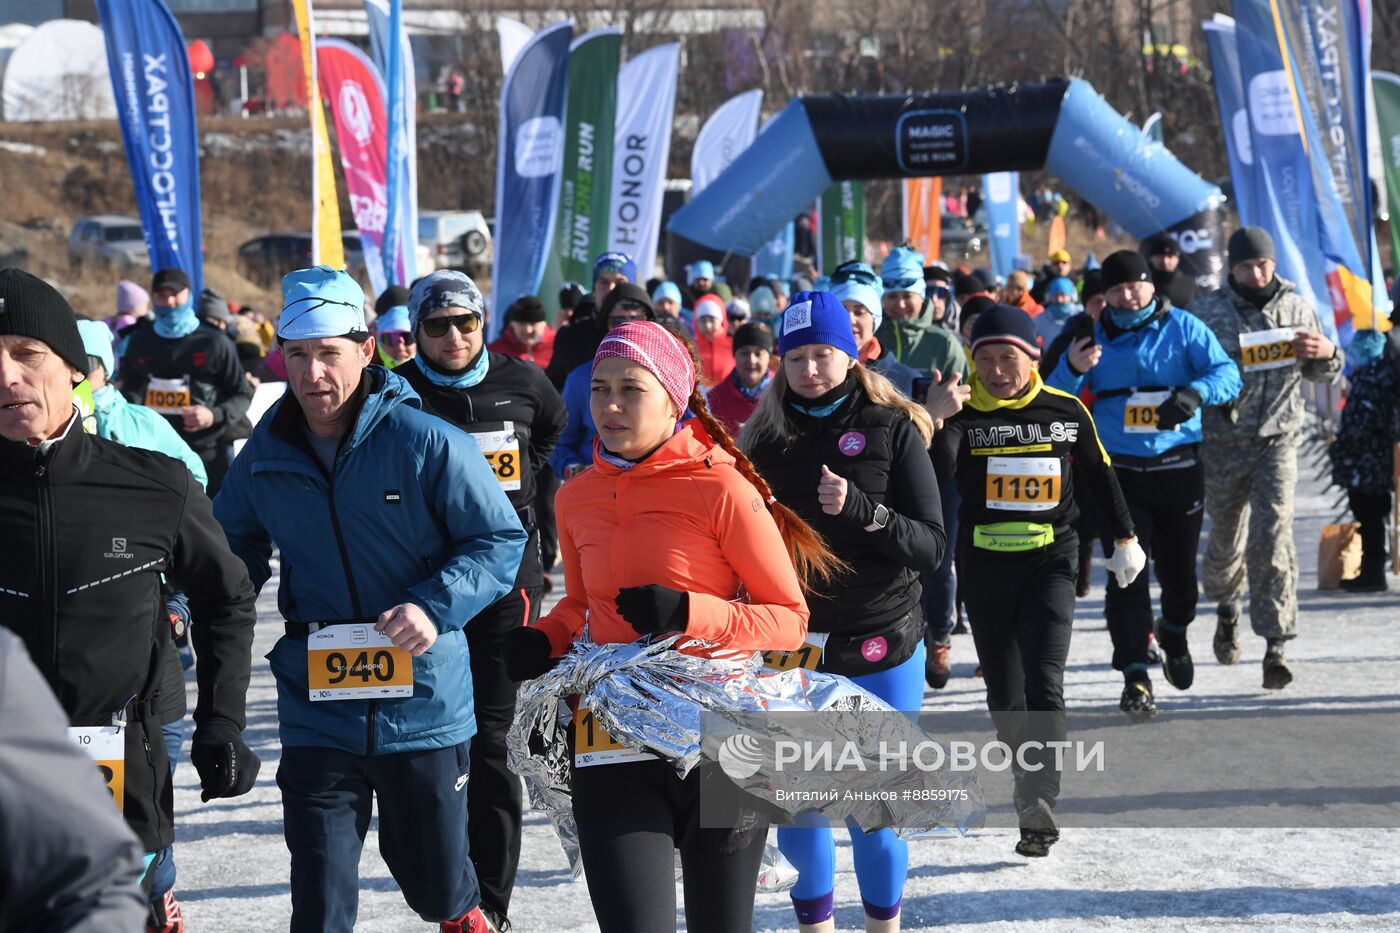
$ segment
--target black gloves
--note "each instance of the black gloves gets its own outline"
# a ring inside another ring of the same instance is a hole
[[[192,742],[190,759],[200,778],[202,789],[201,799],[205,802],[217,797],[236,797],[245,794],[253,788],[261,763],[255,754],[243,741],[241,730],[224,719],[196,727]]]
[[[507,632],[503,642],[505,671],[509,678],[517,682],[534,679],[548,672],[557,664],[557,660],[550,658],[551,646],[547,635],[542,630],[522,625]]]
[[[1202,396],[1190,387],[1179,387],[1173,391],[1172,395],[1157,407],[1157,428],[1161,431],[1173,430],[1186,421],[1190,420],[1202,403]]]
[[[656,584],[649,584],[641,586],[621,588],[615,601],[618,612],[629,625],[640,634],[645,635],[667,632],[684,632],[688,624],[689,594]]]

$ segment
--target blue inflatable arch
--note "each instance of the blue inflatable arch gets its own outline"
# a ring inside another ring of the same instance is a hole
[[[751,256],[836,181],[1047,169],[1140,241],[1165,230],[1180,243],[1183,267],[1205,290],[1218,286],[1222,265],[1222,192],[1189,170],[1160,144],[1149,140],[1082,80],[1058,80],[1040,84],[918,96],[849,97],[832,95],[794,99],[719,177],[673,215],[668,225],[668,270],[699,257],[720,260]]]

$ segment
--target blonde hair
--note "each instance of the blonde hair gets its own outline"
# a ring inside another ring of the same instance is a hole
[[[772,438],[788,443],[798,436],[799,431],[789,404],[796,397],[788,385],[780,363],[780,370],[760,398],[757,408],[744,426],[739,444],[747,453],[765,439]],[[930,444],[934,431],[932,419],[924,407],[908,399],[884,376],[858,363],[853,368],[861,388],[872,404],[901,411],[913,422],[927,448]]]

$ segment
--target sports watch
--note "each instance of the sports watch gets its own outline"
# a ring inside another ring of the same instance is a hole
[[[887,526],[889,518],[889,511],[886,506],[882,504],[878,504],[875,508],[871,524],[864,527],[864,531],[869,532],[873,532],[883,529]]]

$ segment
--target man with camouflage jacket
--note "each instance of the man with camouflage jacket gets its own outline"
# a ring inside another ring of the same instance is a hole
[[[1234,232],[1228,243],[1229,281],[1188,308],[1208,325],[1240,369],[1244,388],[1231,404],[1205,409],[1202,452],[1205,469],[1206,504],[1212,527],[1204,557],[1204,594],[1218,603],[1214,649],[1219,662],[1231,665],[1239,660],[1238,621],[1247,575],[1252,629],[1268,642],[1263,664],[1263,687],[1283,689],[1294,676],[1284,657],[1284,643],[1297,636],[1297,559],[1292,530],[1294,488],[1297,480],[1296,457],[1306,413],[1300,381],[1333,382],[1343,369],[1343,351],[1322,334],[1316,312],[1290,282],[1275,276],[1274,245],[1267,231],[1249,226]]]

